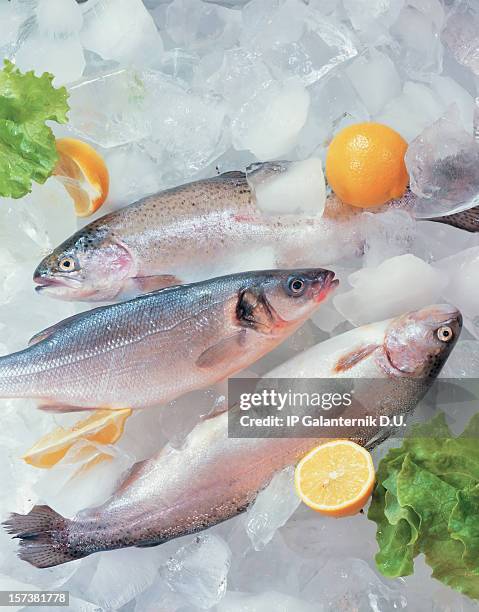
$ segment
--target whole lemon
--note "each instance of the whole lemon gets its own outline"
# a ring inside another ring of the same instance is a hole
[[[383,124],[371,122],[352,124],[340,131],[333,139],[328,148],[326,160],[326,176],[331,187],[338,197],[347,204],[359,207],[370,207],[379,206],[392,199],[402,197],[407,187],[409,179],[404,159],[408,144],[395,130]]]

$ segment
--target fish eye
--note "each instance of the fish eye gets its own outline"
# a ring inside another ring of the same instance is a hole
[[[65,257],[60,260],[58,265],[61,271],[70,272],[75,270],[76,268],[76,263],[74,258],[72,257]]]
[[[437,331],[436,333],[438,338],[441,342],[449,342],[453,337],[453,333],[452,329],[448,326],[441,326]]]
[[[295,296],[299,296],[303,294],[305,289],[305,282],[302,278],[298,277],[293,277],[288,280],[288,288],[291,295]]]

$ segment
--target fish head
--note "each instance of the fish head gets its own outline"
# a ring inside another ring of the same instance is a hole
[[[125,279],[133,275],[133,260],[128,250],[120,243],[104,227],[91,224],[76,233],[70,238],[59,246],[41,261],[34,273],[33,280],[37,284],[36,291],[49,295],[58,299],[86,301],[107,301],[114,298],[121,290]]]
[[[319,268],[314,269],[278,270],[263,272],[248,286],[241,290],[237,307],[237,317],[242,325],[255,328],[259,331],[299,324],[310,316],[310,315],[337,285],[339,281],[334,278],[334,272]]]
[[[437,377],[453,348],[460,334],[462,326],[462,315],[455,307],[446,304],[426,307],[403,315],[391,321],[386,331],[384,345],[385,352],[389,368],[393,369],[393,373],[411,377],[428,379]]]

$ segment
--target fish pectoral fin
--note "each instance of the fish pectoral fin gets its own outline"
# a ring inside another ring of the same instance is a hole
[[[340,357],[334,367],[334,372],[342,372],[348,370],[367,357],[377,349],[379,345],[373,344],[368,344],[366,345],[362,345]]]
[[[74,412],[95,411],[99,410],[99,407],[87,407],[70,405],[52,404],[38,404],[38,409],[45,412],[56,413],[69,413]]]
[[[182,281],[177,277],[173,275],[157,275],[159,276],[135,277],[133,280],[136,285],[141,293],[151,292],[168,287],[182,284]]]
[[[202,369],[209,369],[225,363],[230,363],[233,358],[242,354],[246,336],[246,330],[243,329],[231,336],[223,339],[217,343],[211,346],[200,355],[196,361],[196,366]]]
[[[131,299],[140,295],[150,293],[165,288],[182,284],[182,280],[173,275],[159,275],[155,276],[133,277],[124,282],[122,289],[115,299]]]

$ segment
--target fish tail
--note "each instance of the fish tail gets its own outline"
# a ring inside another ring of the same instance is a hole
[[[62,564],[83,557],[88,554],[73,549],[68,545],[67,532],[71,520],[63,517],[47,505],[35,505],[27,515],[12,513],[3,525],[8,533],[21,540],[18,556],[32,565],[39,568],[45,568]]]
[[[472,233],[479,232],[479,205],[468,210],[441,217],[428,219],[428,220],[441,223],[447,224]]]

